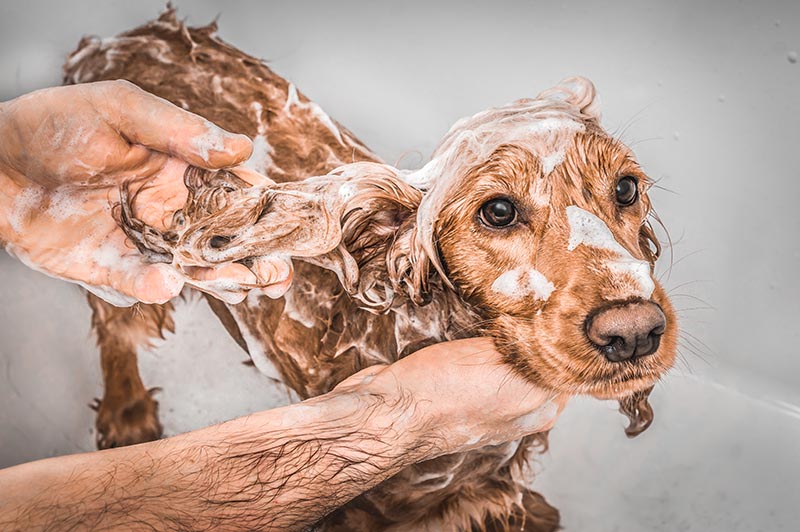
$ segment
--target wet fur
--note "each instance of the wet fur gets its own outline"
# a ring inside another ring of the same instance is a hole
[[[556,170],[560,185],[550,192],[550,208],[545,212],[530,204],[529,230],[496,238],[475,239],[475,211],[487,191],[486,176],[524,188],[532,179],[502,179],[503,175],[535,177],[541,170],[538,159],[513,144],[497,146],[465,174],[456,189],[440,197],[436,250],[418,227],[420,209],[437,199],[402,181],[348,131],[322,117],[312,103],[262,63],[215,38],[216,27],[186,28],[170,10],[153,22],[106,42],[85,38],[65,65],[65,82],[74,83],[123,78],[231,130],[266,139],[272,151],[257,169],[289,187],[308,176],[323,176],[342,165],[363,160],[361,209],[341,207],[339,243],[323,256],[296,261],[295,282],[285,297],[277,300],[255,296],[238,305],[226,305],[209,297],[209,304],[238,344],[259,364],[273,363],[284,382],[304,398],[325,393],[346,377],[371,364],[391,362],[428,344],[486,333],[495,337],[508,362],[533,382],[555,390],[622,398],[622,409],[633,417],[631,433],[643,430],[653,417],[645,398],[655,379],[669,367],[675,328],[665,335],[663,353],[640,367],[641,381],[622,380],[633,372],[604,366],[581,335],[581,322],[592,305],[599,304],[615,287],[589,266],[604,255],[585,250],[569,256],[563,252],[566,229],[553,213],[565,205],[578,203],[591,212],[601,207],[592,200],[608,187],[598,179],[575,183],[569,175],[612,175],[623,170],[644,177],[626,147],[609,138],[593,120],[593,98],[577,103],[588,129],[571,144],[567,158]],[[537,434],[517,442],[446,457],[413,466],[350,503],[318,524],[321,530],[557,530],[559,513],[531,490],[527,465],[532,451],[546,447],[546,434]],[[89,295],[103,363],[105,391],[97,424],[100,448],[160,437],[156,406],[137,375],[136,350],[172,328],[171,305],[117,309]],[[489,290],[495,274],[519,262],[533,245],[541,250],[535,265],[566,288],[546,303],[558,311],[512,302]],[[645,196],[639,211],[619,220],[630,240],[622,243],[652,263],[658,251],[650,227],[642,222],[649,208]],[[253,205],[218,224],[231,230],[254,223],[264,205]],[[127,226],[135,242],[145,228],[136,226],[134,213],[128,213]],[[207,172],[196,185],[198,195],[214,182]],[[669,314],[669,303],[660,287],[654,296]],[[154,252],[154,245],[141,245],[144,251]],[[509,191],[523,197],[531,190]],[[286,106],[293,97],[300,105]],[[153,237],[163,244],[164,234]],[[569,296],[579,290],[584,297]]]

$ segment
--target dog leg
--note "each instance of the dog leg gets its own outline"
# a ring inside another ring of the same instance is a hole
[[[96,442],[99,449],[130,445],[161,438],[162,428],[158,418],[158,404],[152,396],[156,389],[147,390],[142,383],[137,364],[137,351],[140,346],[149,346],[152,339],[158,337],[163,338],[164,330],[174,332],[174,324],[171,314],[173,308],[170,303],[162,305],[149,305],[139,304],[129,308],[115,307],[90,294],[87,299],[93,311],[92,325],[100,347],[104,386],[103,399],[96,399],[92,407],[97,411],[96,424]]]

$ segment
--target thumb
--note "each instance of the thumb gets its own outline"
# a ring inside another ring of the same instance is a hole
[[[193,165],[209,169],[215,169],[239,164],[248,158],[252,151],[252,142],[244,135],[230,133],[199,116],[178,107],[164,99],[149,93],[126,81],[120,80],[90,84],[88,89],[95,107],[104,112],[105,118],[116,131],[130,142],[142,145],[148,148],[176,156]]]
[[[291,260],[286,257],[254,257],[252,263],[251,270],[255,274],[264,293],[270,298],[275,299],[282,296],[290,288],[293,277],[293,266]]]
[[[133,267],[129,266],[123,269],[112,269],[108,272],[111,289],[100,287],[86,286],[86,288],[108,302],[117,306],[129,306],[137,301],[150,304],[158,304],[167,302],[178,295],[182,290],[184,283],[183,276],[171,266],[166,264],[141,264]],[[125,304],[125,298],[131,298],[136,301],[129,301]],[[124,298],[113,297],[120,295]]]

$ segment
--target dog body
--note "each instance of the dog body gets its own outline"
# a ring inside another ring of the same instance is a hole
[[[480,335],[492,336],[509,364],[536,384],[560,393],[586,393],[605,398],[627,398],[624,409],[634,418],[647,418],[646,392],[673,362],[676,324],[667,296],[650,275],[658,249],[645,218],[649,211],[645,178],[628,149],[600,129],[594,88],[579,78],[536,97],[480,113],[453,126],[428,165],[415,172],[403,172],[384,164],[349,132],[262,63],[215,38],[216,27],[186,28],[169,10],[154,22],[110,40],[84,39],[65,65],[65,82],[74,83],[124,78],[225,128],[254,138],[253,168],[280,183],[275,189],[304,193],[284,211],[272,190],[270,203],[250,190],[225,188],[228,210],[204,211],[228,231],[222,251],[239,260],[258,255],[251,247],[263,242],[265,253],[275,249],[278,234],[301,235],[302,228],[285,229],[295,212],[310,212],[309,224],[326,222],[323,241],[295,262],[294,283],[283,298],[274,300],[254,292],[242,303],[230,305],[208,296],[209,303],[228,331],[261,371],[284,382],[303,399],[325,393],[346,377],[375,363],[390,363],[425,346],[447,340]],[[320,530],[556,530],[559,513],[530,488],[526,463],[534,447],[546,447],[546,433],[515,442],[444,457],[410,467],[323,520]],[[139,305],[137,312],[117,308],[89,295],[102,358],[105,394],[98,404],[98,444],[103,447],[136,443],[161,436],[156,404],[139,378],[135,351],[172,328],[171,305]],[[632,347],[612,330],[646,305],[658,307],[665,323]],[[636,203],[620,208],[617,199],[623,178],[640,184]],[[186,183],[195,199],[214,186],[214,175],[200,175],[197,184]]]

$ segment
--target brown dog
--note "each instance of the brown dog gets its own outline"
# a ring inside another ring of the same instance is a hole
[[[141,251],[152,260],[186,266],[252,259],[277,252],[298,258],[293,287],[278,301],[256,294],[233,306],[208,297],[211,307],[260,370],[274,371],[303,398],[325,393],[344,378],[374,363],[389,363],[424,346],[444,340],[481,335],[492,336],[507,362],[537,385],[563,393],[618,399],[631,420],[630,435],[644,430],[653,417],[645,398],[656,381],[674,363],[677,323],[667,296],[651,274],[659,249],[649,224],[648,180],[629,150],[601,129],[593,85],[576,77],[532,99],[485,111],[455,124],[425,168],[408,173],[385,165],[346,130],[265,65],[213,37],[216,27],[186,28],[170,10],[154,22],[110,40],[84,39],[65,65],[66,83],[125,78],[234,132],[254,138],[253,168],[280,182],[270,187],[251,187],[229,172],[186,171],[189,200],[167,231],[144,226],[129,207],[130,191],[123,189],[120,222]],[[409,468],[325,519],[319,526],[322,530],[556,530],[559,513],[527,487],[526,461],[535,443],[546,447],[546,433],[516,442],[444,457]],[[90,296],[103,362],[105,394],[98,406],[98,444],[102,447],[130,444],[160,437],[157,406],[137,375],[136,350],[172,327],[171,305],[118,309]]]

